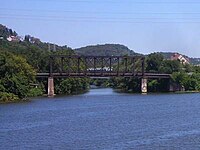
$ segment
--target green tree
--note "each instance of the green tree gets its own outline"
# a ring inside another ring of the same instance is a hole
[[[175,60],[166,60],[162,61],[161,65],[159,67],[159,72],[164,73],[169,73],[170,74],[174,72],[178,72],[181,71],[181,65],[179,61]]]
[[[0,87],[1,91],[0,92],[4,92],[4,97],[5,95],[5,93],[11,93],[17,97],[18,97],[21,99],[26,98],[30,88],[30,83],[34,83],[35,81],[35,72],[33,68],[27,63],[25,59],[19,56],[14,55],[8,52],[1,51],[0,56],[1,60],[4,60],[1,62],[3,62],[0,67],[0,76],[1,74],[0,81],[1,85]]]
[[[86,91],[89,87],[89,82],[87,78],[68,78],[66,79],[57,79],[55,82],[55,90],[57,94],[75,94],[80,93]]]
[[[158,53],[151,53],[153,54],[149,54],[146,59],[146,71],[151,72],[158,72],[161,65],[164,59],[163,55]]]
[[[174,72],[172,75],[172,77],[173,81],[183,86],[183,84],[184,86],[187,80],[188,76],[186,73],[182,72]]]

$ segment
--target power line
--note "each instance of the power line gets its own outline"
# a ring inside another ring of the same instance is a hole
[[[200,12],[117,12],[101,11],[81,11],[65,10],[51,10],[35,9],[18,9],[4,8],[0,8],[0,10],[16,11],[25,12],[39,12],[37,11],[44,12],[48,12],[61,13],[65,12],[67,13],[88,14],[123,14],[121,15],[126,14],[135,14],[139,15],[142,14],[140,15],[146,14],[150,14],[154,15],[152,14],[167,15],[181,14],[190,15],[196,15],[200,14]]]
[[[158,24],[162,23],[160,24],[176,23],[181,24],[185,23],[198,24],[200,23],[200,21],[185,21],[187,20],[179,21],[150,21],[152,20],[144,21],[145,20],[140,21],[136,21],[120,20],[98,20],[84,19],[80,20],[76,19],[66,19],[50,18],[39,18],[23,17],[14,17],[10,16],[9,18],[9,16],[5,17],[1,16],[0,18],[9,19],[13,19],[28,20],[26,19],[33,21],[57,21],[74,22],[80,22],[93,23],[97,22],[95,23],[123,23],[140,24],[149,23],[154,24]]]
[[[182,4],[180,5],[187,4],[200,4],[200,2],[198,1],[141,1],[125,0],[121,1],[117,0],[101,0],[97,1],[91,0],[57,0],[56,2],[74,3],[92,3],[90,4],[97,3],[104,3],[119,4],[125,3],[140,4]],[[33,0],[36,1],[40,1],[51,2],[55,3],[55,0]]]
[[[90,17],[92,16],[87,17],[83,16],[85,17],[73,17],[75,16],[71,17],[58,16],[46,15],[36,15],[32,16],[34,15],[22,14],[18,15],[14,14],[0,14],[4,17],[26,17],[37,18],[35,19],[40,18],[45,18],[56,19],[54,18],[59,19],[91,19],[108,20],[117,20],[117,19],[122,21],[123,20],[136,20],[134,19],[139,20],[143,19],[147,20],[145,19],[157,20],[168,19],[166,20],[172,19],[176,19],[176,20],[180,19],[184,20],[193,19],[200,19],[200,16],[196,17],[134,17],[130,18],[124,17],[116,17],[118,18],[114,17]]]

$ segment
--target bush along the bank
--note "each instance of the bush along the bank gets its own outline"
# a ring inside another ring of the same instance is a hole
[[[36,74],[34,70],[26,61],[26,59],[8,52],[2,51],[1,50],[0,57],[0,102],[2,103],[7,102],[11,102],[20,100],[24,100],[27,98],[29,91],[30,93],[29,89],[31,89],[30,84],[35,82],[35,74]]]
[[[123,92],[131,92],[136,93],[140,92],[140,80],[136,78],[124,78],[118,77],[116,78],[112,78],[112,87],[119,90]]]
[[[200,91],[200,73],[191,73],[191,74],[183,72],[175,72],[177,73],[173,73],[172,76],[174,82],[178,83],[185,88],[186,91]]]
[[[112,86],[112,81],[109,79],[90,79],[90,85],[93,85],[100,88],[107,88]]]
[[[77,94],[82,93],[88,90],[89,88],[89,79],[85,78],[68,78],[66,79],[55,79],[55,93],[58,94],[66,94],[68,95],[73,94]]]
[[[0,103],[2,103],[15,102],[20,101],[19,97],[16,95],[12,93],[2,92],[0,92]]]
[[[43,95],[44,91],[43,88],[39,87],[33,87],[35,88],[31,88],[28,93],[27,96],[30,97],[34,97]]]

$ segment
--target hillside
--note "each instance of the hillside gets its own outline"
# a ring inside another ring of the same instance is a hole
[[[45,72],[48,71],[49,57],[49,55],[58,54],[74,54],[74,51],[70,48],[66,46],[59,46],[51,43],[47,43],[40,41],[40,39],[26,34],[24,38],[17,38],[19,37],[17,33],[11,29],[7,28],[7,27],[0,24],[0,37],[2,37],[0,40],[0,52],[3,51],[5,51],[10,52],[16,55],[19,55],[25,58],[30,65],[34,67],[37,71]],[[9,37],[13,36],[9,39],[11,40],[8,40]]]
[[[5,26],[1,24],[0,25],[0,36],[3,41],[4,45],[6,43],[9,45],[19,46],[23,47],[30,46],[34,46],[41,50],[45,50],[43,51],[50,50],[70,50],[68,49],[72,50],[72,49],[66,46],[60,46],[53,43],[47,43],[43,42],[38,38],[31,36],[31,35],[19,36],[16,31],[14,31]],[[8,41],[9,37],[13,37],[10,40],[9,39]]]
[[[17,33],[11,29],[10,29],[5,26],[1,24],[0,25],[0,37],[3,37],[5,39],[9,36],[17,36]]]
[[[195,65],[199,65],[200,63],[200,58],[195,58],[189,57],[185,55],[182,55],[185,57],[189,59],[191,64]],[[171,57],[175,52],[158,52],[163,55],[165,59],[170,59]]]
[[[127,47],[123,45],[117,44],[107,44],[103,45],[100,45],[88,46],[76,49],[75,50],[76,53],[80,55],[89,56],[116,56],[133,55],[137,55],[137,53],[135,53],[135,52],[131,50]]]

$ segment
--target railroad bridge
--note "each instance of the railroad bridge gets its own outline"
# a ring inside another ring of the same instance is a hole
[[[99,78],[112,77],[130,77],[137,78],[141,79],[141,92],[143,93],[147,93],[147,79],[163,79],[161,78],[169,79],[171,78],[171,74],[150,73],[145,71],[145,58],[141,56],[79,56],[75,55],[71,56],[67,55],[53,55],[49,57],[49,72],[43,73],[37,73],[37,77],[40,78],[48,78],[48,96],[53,96],[54,94],[54,78],[58,78],[81,77]]]

